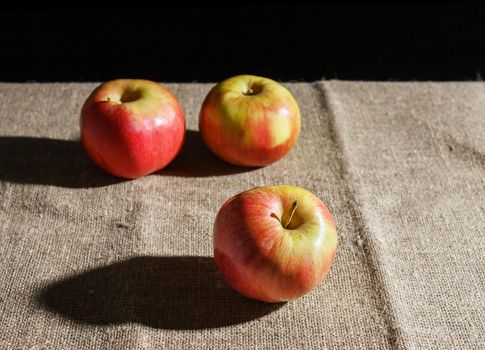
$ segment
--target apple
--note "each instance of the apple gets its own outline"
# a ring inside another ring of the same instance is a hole
[[[265,166],[282,158],[287,154],[297,141],[300,131],[300,113],[298,105],[291,93],[284,87],[275,81],[267,78],[250,75],[238,75],[222,81],[212,88],[204,100],[199,117],[199,129],[203,139],[212,152],[229,163],[241,166]]]
[[[306,294],[322,280],[329,270],[335,256],[338,243],[336,227],[329,209],[316,195],[301,187],[286,185],[279,185],[254,188],[232,197],[223,204],[216,217],[213,234],[215,263],[220,274],[233,288],[246,297],[267,302],[279,302],[291,300]]]
[[[176,98],[168,89],[153,81],[132,79],[119,79],[106,82],[97,87],[86,100],[82,108],[80,122],[82,143],[87,153],[97,165],[114,176],[131,179],[143,176],[161,169],[173,160],[181,149],[185,138],[185,121],[182,109]]]

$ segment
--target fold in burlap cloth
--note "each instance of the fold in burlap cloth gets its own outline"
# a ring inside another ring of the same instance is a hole
[[[370,83],[327,81],[287,84],[302,108],[302,133],[297,144],[287,157],[272,165],[254,170],[233,167],[215,158],[204,145],[197,130],[198,109],[212,84],[166,84],[178,97],[185,110],[188,132],[184,150],[167,169],[134,181],[121,181],[106,174],[92,164],[80,146],[78,119],[82,103],[96,84],[0,84],[0,349],[238,349],[477,349],[485,344],[485,85],[481,83]],[[255,186],[286,183],[302,186],[316,193],[332,208],[338,228],[340,245],[331,273],[315,290],[303,298],[283,304],[271,305],[248,300],[231,290],[217,274],[212,259],[212,223],[221,204],[232,195]]]

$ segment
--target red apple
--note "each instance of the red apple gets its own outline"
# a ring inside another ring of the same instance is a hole
[[[218,212],[214,226],[214,253],[216,266],[223,277],[232,287],[246,297],[268,302],[276,302],[292,300],[306,294],[320,282],[329,270],[335,256],[338,243],[336,228],[331,213],[322,201],[314,194],[300,187],[282,185],[255,188],[241,193],[226,201]]]
[[[291,93],[279,83],[267,78],[249,75],[240,75],[225,80],[214,86],[205,99],[200,112],[199,123],[199,128],[202,137],[206,144],[216,155],[230,163],[242,166],[264,166],[279,160],[287,154],[296,142],[300,132],[300,113],[298,105]]]
[[[154,82],[145,80],[120,79],[103,83],[93,91],[86,101],[81,112],[81,139],[86,151],[96,164],[113,175],[124,178],[138,178],[163,168],[174,159],[181,149],[185,136],[185,122],[182,109],[176,98],[169,90]]]

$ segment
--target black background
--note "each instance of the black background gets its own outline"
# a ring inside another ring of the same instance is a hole
[[[217,81],[235,74],[257,74],[280,80],[310,81],[320,79],[395,80],[481,80],[485,59],[485,4],[481,2],[460,3],[370,4],[344,4],[291,6],[287,5],[230,7],[226,6],[198,7],[167,7],[159,9],[4,11],[0,13],[0,81],[101,81],[120,77],[143,78],[159,81]]]

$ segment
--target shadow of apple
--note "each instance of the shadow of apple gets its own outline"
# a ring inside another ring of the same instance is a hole
[[[124,180],[112,176],[98,168],[89,158],[84,150],[80,141],[54,139],[20,136],[2,136],[0,140],[0,181],[45,185],[73,188],[83,188],[100,187],[118,183]]]
[[[137,322],[154,328],[171,329],[199,329],[221,327],[250,321],[264,316],[280,308],[285,303],[269,304],[248,299],[238,294],[221,279],[217,272],[212,258],[187,256],[165,257],[142,256],[133,258],[84,272],[49,285],[38,294],[38,300],[43,307],[57,314],[78,322],[97,325],[116,324],[130,322]]]
[[[186,138],[182,150],[172,162],[163,169],[158,172],[158,174],[168,176],[197,177],[218,176],[235,174],[252,171],[258,169],[257,167],[245,167],[233,165],[219,158],[213,153],[209,149],[204,142],[199,132],[195,130],[186,130]]]

